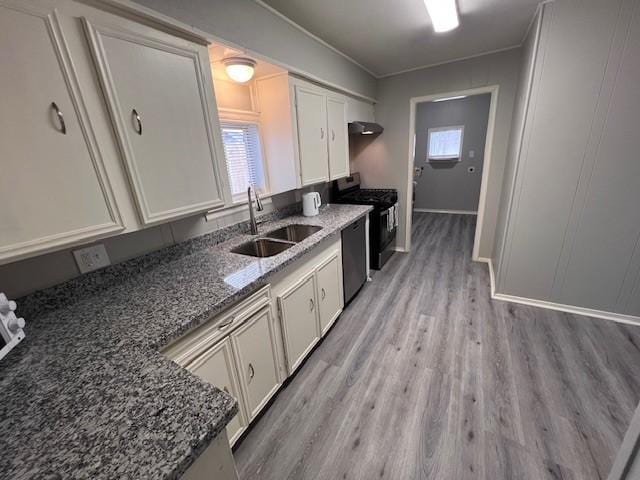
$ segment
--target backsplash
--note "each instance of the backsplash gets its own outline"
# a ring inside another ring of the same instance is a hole
[[[210,233],[215,237],[230,228],[229,232],[238,232],[234,228],[248,220],[248,210],[241,205],[220,211],[206,219],[205,215],[201,214],[131,233],[119,235],[94,242],[104,244],[113,267],[131,260],[136,260],[153,252],[184,243],[194,246],[200,241],[207,242],[200,237],[209,238]],[[81,275],[71,252],[81,246],[76,246],[58,251],[0,266],[0,290],[12,298],[18,298],[68,282]],[[273,213],[277,215],[287,212],[290,207],[298,208],[302,194],[312,190],[320,192],[324,203],[329,200],[329,184],[319,184],[312,187],[282,193],[271,197],[270,201],[265,203],[265,210],[258,218]],[[91,273],[81,277],[91,276],[87,283],[97,282],[102,285],[102,280],[94,280]]]
[[[31,293],[17,300],[20,308],[20,315],[27,317],[31,317],[39,315],[47,311],[62,307],[72,302],[77,302],[98,292],[121,282],[123,276],[128,276],[145,271],[161,263],[166,263],[203,249],[226,241],[242,233],[248,233],[249,227],[248,221],[243,221],[179,243],[82,275],[57,285]],[[300,203],[293,203],[256,217],[259,222],[275,220],[296,214],[301,212],[302,208]]]

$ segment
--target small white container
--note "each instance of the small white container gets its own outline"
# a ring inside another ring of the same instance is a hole
[[[318,215],[320,206],[322,205],[320,193],[316,192],[311,192],[303,195],[303,215],[309,217]]]

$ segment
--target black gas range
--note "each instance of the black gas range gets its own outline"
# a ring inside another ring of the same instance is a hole
[[[371,205],[374,209],[370,215],[369,235],[370,243],[370,267],[379,271],[392,255],[398,222],[398,194],[396,189],[363,189],[360,185],[360,173],[354,173],[350,176],[335,181],[333,187],[333,203]]]

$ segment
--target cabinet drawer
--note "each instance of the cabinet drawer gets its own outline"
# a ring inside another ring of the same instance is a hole
[[[340,257],[336,254],[328,259],[319,266],[316,272],[317,278],[317,293],[321,334],[324,335],[342,311],[343,306],[342,277],[340,261]]]
[[[239,328],[230,335],[232,341],[248,415],[250,421],[254,418],[279,387],[278,362],[273,323],[270,305],[261,310],[248,320]]]
[[[247,425],[247,421],[242,402],[238,380],[236,374],[236,368],[230,340],[227,338],[202,354],[185,368],[207,382],[221,389],[236,399],[239,404],[239,412],[228,424],[226,428],[230,444],[233,445],[237,439],[242,433]]]
[[[232,307],[198,327],[163,350],[164,354],[180,365],[185,366],[237,327],[248,318],[271,302],[270,286],[267,285]]]

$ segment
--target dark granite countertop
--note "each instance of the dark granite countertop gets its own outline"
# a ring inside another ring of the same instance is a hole
[[[261,259],[229,253],[231,248],[251,238],[237,228],[229,240],[214,233],[75,279],[69,283],[23,298],[17,312],[27,318],[26,339],[0,363],[0,477],[10,479],[178,479],[237,412],[237,406],[232,397],[199,379],[161,355],[159,349],[267,283],[270,276],[371,210],[369,206],[327,205],[317,217],[291,216],[260,225],[260,231],[264,232],[292,223],[320,225],[323,229],[277,256]]]

